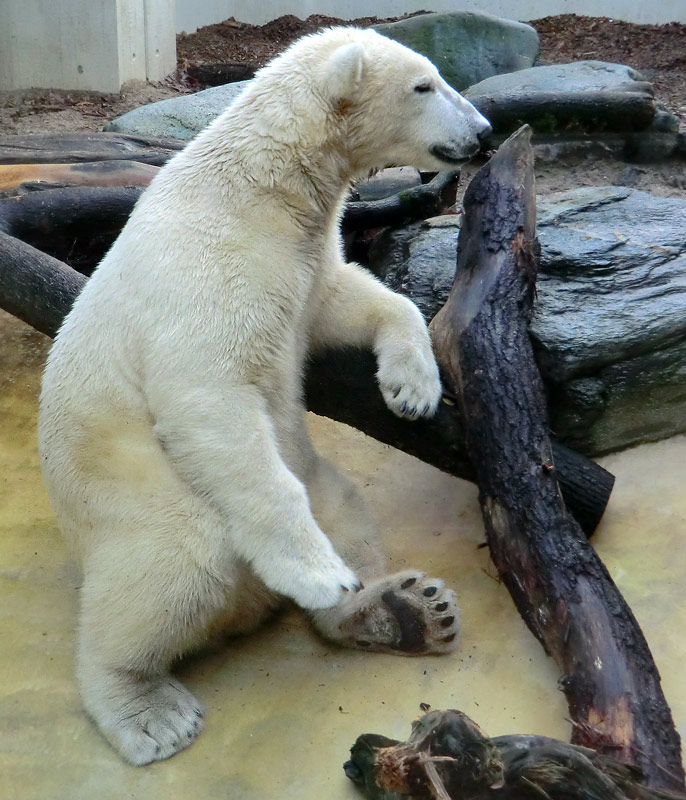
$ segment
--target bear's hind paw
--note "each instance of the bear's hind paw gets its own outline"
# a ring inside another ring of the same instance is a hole
[[[116,699],[110,697],[111,705],[108,709],[101,708],[93,714],[104,735],[125,761],[135,766],[140,766],[168,758],[191,745],[204,728],[204,712],[195,697],[179,682],[169,677],[163,677],[154,681],[141,681],[129,685],[130,692],[125,697],[118,692]]]
[[[456,648],[460,625],[460,615],[454,592],[446,588],[440,579],[426,578],[424,572],[409,570],[380,579],[369,585],[358,594],[344,600],[337,610],[340,614],[335,634],[331,628],[332,619],[327,620],[321,630],[324,634],[344,645],[361,649],[407,655],[437,654],[451,652]]]

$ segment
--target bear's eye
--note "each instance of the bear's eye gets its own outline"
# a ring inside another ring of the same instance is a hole
[[[414,91],[420,93],[426,93],[432,91],[433,88],[431,83],[428,81],[419,84],[414,87]]]

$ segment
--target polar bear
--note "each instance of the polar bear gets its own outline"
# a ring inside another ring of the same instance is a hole
[[[188,746],[204,727],[202,705],[168,671],[177,658],[219,633],[242,633],[255,627],[287,597],[309,612],[320,633],[341,645],[399,653],[447,652],[454,648],[459,619],[453,593],[415,569],[386,576],[384,558],[362,499],[347,479],[315,453],[304,424],[302,372],[308,353],[333,345],[370,346],[377,356],[379,388],[390,410],[410,419],[434,413],[442,393],[427,329],[415,305],[381,285],[361,267],[344,263],[338,225],[349,182],[389,164],[411,164],[436,171],[471,157],[489,126],[485,119],[443,81],[430,61],[369,29],[337,28],[303,38],[261,71],[231,107],[160,170],[67,317],[48,357],[41,398],[39,442],[44,477],[58,521],[83,570],[76,670],[86,710],[122,757],[136,766],[165,758]]]

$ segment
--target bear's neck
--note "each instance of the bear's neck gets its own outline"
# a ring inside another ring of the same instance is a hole
[[[309,130],[314,131],[309,140],[298,139],[299,130],[296,125],[286,127],[278,125],[271,108],[269,114],[256,114],[256,108],[241,105],[220,118],[196,139],[189,149],[196,150],[205,166],[205,177],[229,182],[236,187],[282,195],[285,201],[297,211],[309,216],[313,224],[319,224],[338,215],[351,181],[357,177],[353,157],[347,146],[347,132],[326,118],[310,120]]]

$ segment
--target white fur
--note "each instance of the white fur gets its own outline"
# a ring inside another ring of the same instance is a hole
[[[84,570],[77,669],[86,708],[124,758],[136,764],[167,757],[190,743],[202,727],[202,710],[193,697],[165,673],[175,658],[203,642],[213,629],[240,631],[255,626],[285,594],[305,609],[344,608],[343,594],[360,588],[353,566],[366,581],[383,574],[382,559],[360,497],[344,478],[315,454],[304,427],[301,372],[308,351],[340,344],[372,346],[378,358],[380,390],[392,411],[411,418],[435,412],[441,390],[427,330],[415,305],[383,287],[363,269],[343,261],[337,226],[349,181],[392,162],[436,170],[445,166],[435,150],[454,161],[471,155],[488,123],[443,81],[428,60],[371,31],[335,29],[301,40],[262,71],[237,101],[161,171],[139,201],[126,226],[82,292],[57,337],[46,368],[41,402],[40,447],[45,479],[60,524]],[[321,631],[336,639],[344,610],[315,613]],[[351,567],[338,555],[325,532],[332,536]]]

